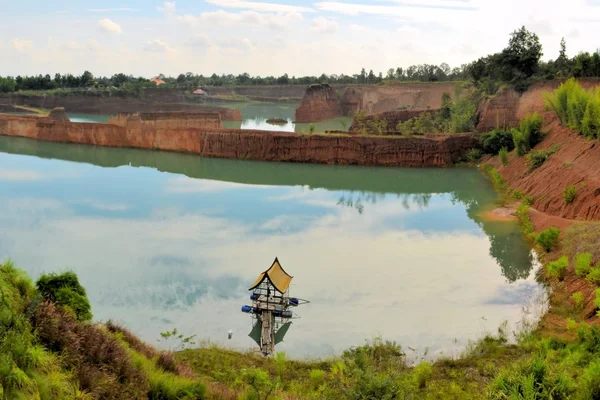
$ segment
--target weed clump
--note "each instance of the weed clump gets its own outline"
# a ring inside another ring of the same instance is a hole
[[[502,147],[499,152],[499,158],[502,165],[506,166],[508,163],[508,155],[509,151],[508,151],[507,147]]]
[[[591,269],[592,257],[591,253],[581,253],[583,254],[578,254],[575,260],[575,273],[579,276],[584,276],[588,275]]]
[[[535,113],[528,116],[521,120],[519,129],[513,129],[512,132],[513,142],[519,156],[524,156],[536,145],[542,141],[543,137],[543,133],[541,129],[543,123],[543,119],[539,114]]]
[[[563,195],[565,203],[565,204],[569,204],[573,203],[577,195],[577,190],[575,186],[574,185],[570,185],[563,191]]]
[[[71,271],[60,274],[51,273],[42,275],[36,283],[38,289],[41,295],[46,299],[54,303],[63,307],[74,314],[77,320],[84,321],[88,321],[92,319],[91,307],[85,289],[79,282],[77,275]]]
[[[557,260],[550,262],[547,267],[547,272],[549,276],[557,279],[562,280],[564,277],[569,264],[568,257],[566,256],[562,256]]]
[[[534,150],[530,152],[527,156],[529,167],[529,171],[539,168],[550,156],[558,151],[559,147],[556,145],[548,149]]]
[[[558,243],[560,233],[560,229],[555,227],[551,227],[539,233],[536,238],[536,243],[549,253]]]
[[[580,291],[573,293],[570,297],[578,311],[582,311],[584,304],[584,297],[582,292]]]
[[[427,384],[430,380],[432,375],[432,368],[430,363],[426,362],[422,362],[413,369],[413,375],[416,386],[420,389],[425,388]]]

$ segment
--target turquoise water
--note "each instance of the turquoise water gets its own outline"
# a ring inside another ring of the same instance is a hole
[[[457,353],[467,342],[495,329],[506,319],[511,327],[524,316],[522,310],[540,290],[533,277],[536,264],[515,223],[485,221],[478,215],[492,206],[496,197],[488,181],[475,169],[402,169],[286,164],[210,159],[170,153],[48,143],[0,136],[0,260],[9,257],[35,277],[46,271],[75,270],[88,291],[96,320],[116,319],[153,344],[163,330],[175,328],[186,334],[241,349],[253,348],[250,319],[239,308],[249,302],[247,289],[259,273],[268,268],[276,256],[294,278],[290,294],[312,301],[298,310],[301,318],[295,321],[284,343],[277,348],[294,357],[324,357],[378,336],[422,352],[428,347],[433,355]],[[230,341],[226,337],[230,328],[235,333]]]

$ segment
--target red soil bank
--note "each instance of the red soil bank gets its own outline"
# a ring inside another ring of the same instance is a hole
[[[336,90],[328,85],[311,85],[307,90],[300,106],[296,111],[296,123],[316,122],[331,119],[342,115],[342,111],[339,99]]]
[[[235,121],[242,121],[241,111],[222,107],[212,107],[191,102],[186,102],[186,98],[181,93],[167,89],[157,89],[144,92],[144,97],[140,99],[136,98],[104,97],[87,95],[57,96],[37,96],[14,94],[1,99],[0,101],[16,105],[25,105],[50,109],[58,107],[63,107],[72,112],[96,114],[116,114],[120,112],[162,112],[171,111],[194,112],[220,112],[222,120]]]
[[[398,139],[386,138],[340,136],[305,135],[283,132],[245,131],[230,129],[162,129],[149,125],[140,125],[126,128],[118,125],[59,122],[47,122],[10,115],[0,115],[0,134],[57,142],[87,144],[101,146],[152,149],[191,153],[211,157],[313,163],[397,166],[416,167],[444,167],[452,165],[470,149],[479,145],[474,135],[430,136],[423,138]]]
[[[121,126],[127,128],[147,127],[150,129],[157,129],[161,130],[176,129],[205,128],[204,129],[223,128],[219,112],[207,113],[166,112],[159,112],[157,113],[120,113],[108,121],[109,124]]]
[[[600,142],[589,140],[573,131],[560,125],[551,112],[544,112],[544,116],[547,121],[553,121],[544,128],[550,132],[543,142],[534,149],[542,149],[549,148],[556,144],[560,146],[558,152],[554,154],[540,167],[528,173],[527,158],[513,156],[507,166],[502,166],[495,159],[495,165],[511,187],[534,197],[532,206],[537,210],[552,216],[570,219],[589,220],[600,220]],[[577,194],[575,200],[570,204],[565,204],[563,192],[570,185],[577,186]]]

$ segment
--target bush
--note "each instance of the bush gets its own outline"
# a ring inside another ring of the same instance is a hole
[[[589,138],[600,138],[600,91],[586,91],[576,79],[572,78],[562,84],[553,93],[545,95],[546,107],[554,111],[560,119],[561,123]]]
[[[78,320],[83,321],[87,321],[92,319],[91,307],[84,288],[79,282],[77,275],[73,272],[67,272],[60,274],[45,274],[40,277],[36,283],[38,290],[43,297],[59,305],[64,307],[73,312]]]
[[[480,160],[483,155],[482,151],[478,149],[471,149],[467,152],[466,157],[467,161],[471,163],[476,163]]]
[[[584,253],[577,255],[575,262],[575,273],[579,276],[587,276],[589,273],[591,268],[592,256],[590,253]]]
[[[542,247],[542,248],[548,252],[550,252],[558,243],[560,233],[560,229],[555,227],[551,227],[539,233],[536,238],[536,243]]]
[[[414,368],[413,372],[413,376],[416,384],[419,389],[424,389],[432,376],[432,368],[430,363],[426,362],[422,362]]]
[[[543,119],[539,114],[535,113],[526,117],[521,121],[519,129],[514,129],[511,131],[513,139],[514,146],[517,150],[518,154],[522,156],[526,154],[543,139],[543,134],[541,130]]]
[[[564,277],[569,264],[568,258],[567,256],[563,256],[557,260],[550,262],[547,267],[547,272],[549,276],[557,279],[562,280]]]
[[[548,400],[557,400],[568,399],[574,391],[574,384],[568,377],[562,374],[556,375],[551,374],[548,370],[549,368],[545,360],[540,357],[530,361],[522,362],[515,366],[511,366],[500,372],[492,382],[488,390],[488,399],[525,399]]]
[[[582,398],[591,399],[596,399],[600,398],[600,360],[594,360],[586,367],[582,376],[581,375],[580,383]]]
[[[587,104],[586,111],[585,111],[581,125],[581,133],[585,136],[589,138],[593,138],[600,139],[600,91],[597,91],[593,97],[592,95]]]
[[[600,309],[600,288],[597,288],[595,292],[595,296],[594,305],[596,308],[596,309]]]
[[[499,157],[500,161],[504,166],[507,165],[508,161],[508,152],[509,154],[507,147],[502,147],[499,152]]]
[[[483,144],[483,149],[486,154],[498,154],[502,148],[506,148],[507,151],[512,151],[514,148],[514,143],[513,138],[511,132],[502,130],[495,130],[484,137]]]
[[[539,168],[550,156],[559,150],[559,147],[555,145],[548,149],[534,150],[530,152],[527,156],[529,167],[529,171]]]
[[[577,190],[575,186],[574,185],[570,185],[563,191],[563,195],[565,203],[568,204],[572,204],[575,199],[577,194]]]
[[[577,309],[577,310],[581,311],[583,309],[584,303],[584,297],[582,292],[580,291],[573,293],[570,297]]]
[[[591,269],[587,276],[587,280],[592,283],[596,285],[600,285],[600,265],[595,266],[597,267],[591,268]]]

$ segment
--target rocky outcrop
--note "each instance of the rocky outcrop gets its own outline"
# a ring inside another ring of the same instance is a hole
[[[208,87],[204,89],[209,96],[242,96],[252,100],[271,102],[300,102],[304,95],[306,90],[306,85],[255,85],[251,86],[221,87]]]
[[[100,146],[151,149],[191,153],[209,157],[311,163],[373,165],[414,167],[444,167],[451,166],[472,148],[480,146],[478,140],[472,135],[434,135],[421,138],[386,138],[318,135],[305,135],[283,132],[248,131],[220,129],[164,129],[159,125],[146,125],[142,124],[125,127],[111,124],[93,124],[62,122],[50,122],[4,114],[0,116],[0,134],[56,142],[86,144]]]
[[[47,115],[48,120],[58,122],[70,122],[70,120],[67,115],[65,109],[62,107],[58,107],[53,109],[52,109],[48,116]]]
[[[326,84],[312,85],[307,89],[305,94],[299,107],[296,111],[296,122],[300,123],[315,122],[322,121],[335,118],[342,115],[342,111],[339,97],[336,90],[332,87]]]
[[[493,97],[482,102],[479,107],[478,111],[479,115],[479,121],[476,128],[480,132],[487,132],[496,129],[506,129],[515,127],[520,123],[517,115],[520,98],[519,94],[512,89],[503,89]]]
[[[385,121],[385,126],[384,130],[389,133],[393,133],[397,131],[396,128],[399,122],[403,122],[416,117],[423,113],[429,113],[433,118],[438,110],[416,109],[412,110],[407,110],[393,111],[363,116],[364,115],[355,115],[353,118],[352,124],[349,130],[351,132],[362,133],[364,129],[367,133],[376,134],[372,127],[380,121]]]
[[[418,109],[439,109],[441,106],[441,101],[443,93],[448,93],[452,97],[454,96],[456,84],[452,82],[445,82],[443,83],[403,83],[383,85],[363,85],[349,86],[342,92],[341,99],[341,104],[344,115],[355,115],[362,110],[368,114],[374,114],[391,111]]]

